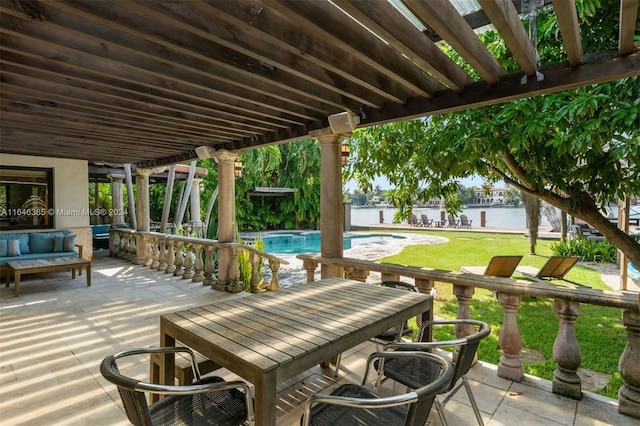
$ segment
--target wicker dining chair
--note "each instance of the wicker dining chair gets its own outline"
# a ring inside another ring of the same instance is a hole
[[[457,358],[453,362],[454,370],[452,380],[441,393],[450,392],[441,403],[436,397],[435,405],[443,425],[447,425],[443,409],[445,405],[457,392],[464,385],[479,425],[484,424],[470,385],[466,376],[473,364],[480,341],[488,336],[491,330],[487,323],[480,321],[468,319],[459,320],[448,320],[426,321],[421,325],[419,338],[417,342],[394,342],[385,346],[384,351],[400,354],[404,351],[413,351],[420,350],[429,351],[437,348],[454,347],[458,348]],[[432,376],[431,365],[417,358],[392,357],[376,365],[381,378],[385,377],[393,380],[412,389],[419,388],[430,382]],[[428,329],[441,326],[473,327],[475,331],[471,334],[464,337],[450,340],[427,342],[422,342],[424,333]]]
[[[318,394],[310,396],[305,403],[303,416],[300,423],[304,426],[342,426],[364,425],[371,426],[392,426],[397,425],[422,426],[426,423],[434,401],[437,394],[443,391],[449,384],[453,376],[453,369],[450,363],[440,356],[425,352],[415,352],[407,351],[402,353],[384,352],[377,352],[370,355],[361,385],[351,384],[344,384],[329,395]],[[388,397],[381,397],[366,388],[369,370],[376,370],[371,366],[376,361],[384,364],[384,359],[392,356],[405,360],[415,359],[430,365],[431,376],[429,383],[405,394]]]
[[[249,386],[242,381],[226,382],[217,376],[201,378],[193,351],[184,347],[156,347],[127,350],[105,357],[100,366],[100,372],[107,380],[117,386],[127,417],[132,424],[138,426],[163,425],[200,425],[233,426],[244,424],[253,425],[253,402]],[[118,359],[139,355],[177,353],[188,353],[193,363],[195,380],[194,384],[182,386],[164,385],[148,383],[123,375],[118,368]],[[165,395],[164,399],[149,405],[147,401],[147,393]]]

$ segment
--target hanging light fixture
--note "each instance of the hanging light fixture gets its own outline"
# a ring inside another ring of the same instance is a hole
[[[234,162],[234,175],[237,179],[238,178],[242,176],[242,172],[243,166],[242,162],[238,161]]]
[[[350,148],[348,144],[344,143],[341,146],[341,164],[343,167],[347,165],[348,164]]]

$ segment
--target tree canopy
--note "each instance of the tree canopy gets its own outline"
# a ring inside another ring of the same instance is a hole
[[[612,82],[490,106],[357,130],[350,141],[355,160],[350,163],[346,176],[357,181],[360,188],[366,191],[374,178],[383,174],[395,188],[389,195],[402,218],[407,218],[414,200],[423,201],[437,197],[451,197],[459,188],[456,180],[478,174],[490,183],[502,180],[523,192],[535,196],[592,225],[627,255],[634,264],[640,265],[640,246],[599,213],[603,205],[627,194],[640,194],[640,79],[635,77]],[[544,47],[540,55],[557,55],[558,32],[554,14],[546,14],[539,19]],[[607,15],[616,16],[615,4],[608,2],[604,12],[581,18],[589,20],[593,33],[583,35],[586,46],[604,25],[614,25],[615,19],[607,20]],[[496,41],[497,56],[507,65],[510,59],[507,51]],[[491,32],[482,37],[493,37]]]

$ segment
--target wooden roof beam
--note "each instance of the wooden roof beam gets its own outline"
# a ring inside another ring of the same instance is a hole
[[[575,66],[581,65],[583,56],[582,42],[580,33],[576,6],[574,0],[553,0],[553,5],[560,29],[561,34],[567,55],[570,66]]]
[[[414,26],[407,23],[407,19],[394,7],[386,0],[369,1],[333,0],[334,3],[383,39],[393,47],[455,92],[461,92],[463,85],[473,82],[472,78],[454,62],[433,42]]]
[[[532,76],[536,74],[538,54],[525,29],[522,23],[515,7],[511,0],[478,0],[483,10],[505,42],[515,59],[522,69],[527,75]]]
[[[431,0],[427,1],[418,1],[404,2],[410,10],[421,22],[441,36],[481,77],[485,81],[490,84],[495,84],[506,72],[487,49],[469,25],[448,0]]]
[[[385,77],[402,85],[412,92],[414,96],[432,97],[432,92],[446,88],[426,73],[408,61],[396,50],[391,48],[360,25],[354,25],[354,20],[336,7],[325,1],[296,1],[282,2],[274,0],[263,0],[266,5],[291,19],[300,23],[305,26],[308,32],[329,41],[346,54],[373,67]]]

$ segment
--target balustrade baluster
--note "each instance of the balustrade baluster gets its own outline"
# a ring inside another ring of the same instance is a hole
[[[640,419],[640,312],[628,310],[623,310],[623,323],[627,329],[627,344],[619,362],[619,372],[623,379],[623,385],[618,391],[619,413],[635,417]]]
[[[120,238],[120,234],[117,232],[109,232],[109,256],[112,257],[117,257],[118,249],[119,251]]]
[[[471,319],[470,308],[470,304],[476,289],[472,287],[456,285],[453,285],[453,293],[458,301],[458,310],[457,319]],[[454,331],[456,337],[461,338],[474,333],[474,325],[466,325],[456,324]],[[459,349],[456,347],[453,354],[453,361],[457,360]],[[474,356],[473,363],[477,362],[477,352]]]
[[[205,249],[204,277],[203,283],[204,285],[213,286],[215,282],[214,269],[214,257],[215,247],[208,245]]]
[[[500,347],[503,352],[498,367],[498,376],[520,382],[524,377],[524,369],[519,355],[522,348],[522,340],[517,321],[517,311],[521,301],[521,296],[507,293],[499,292],[498,299],[502,306],[504,313],[503,324],[499,338]]]
[[[204,276],[203,269],[204,265],[202,257],[203,245],[201,244],[194,244],[194,253],[195,257],[194,262],[194,274],[192,278],[192,282],[204,282]]]
[[[432,306],[430,310],[421,314],[416,317],[417,326],[420,327],[423,321],[432,321],[434,318],[434,310],[433,303],[435,299],[435,294],[434,290],[435,284],[434,280],[430,280],[415,278],[414,283],[420,293],[429,294],[433,294],[434,298],[432,301]],[[432,328],[433,327],[429,327],[423,334],[423,341],[433,341]]]
[[[194,256],[192,252],[193,246],[191,243],[185,243],[185,251],[184,268],[184,272],[181,277],[184,279],[192,279],[194,275],[194,260],[195,262]]]
[[[184,272],[184,254],[183,249],[184,243],[181,241],[176,241],[175,244],[176,248],[175,253],[175,269],[173,273],[174,276],[182,276]]]
[[[155,270],[157,266],[157,241],[155,237],[150,236],[146,238],[148,247],[147,252],[147,257],[144,265]],[[153,267],[154,263],[156,263],[156,267]]]
[[[305,268],[307,275],[307,282],[314,282],[315,280],[315,270],[316,270],[318,266],[318,262],[308,261],[310,260],[304,260],[303,263],[303,267]]]
[[[576,319],[579,314],[579,302],[574,302],[563,300],[555,300],[554,309],[559,321],[559,327],[558,334],[553,346],[553,355],[554,359],[558,365],[558,369],[555,370],[552,382],[552,392],[575,399],[582,399],[581,381],[576,372],[580,365],[581,361],[581,355],[575,332],[575,325]]]
[[[240,280],[240,272],[238,262],[238,249],[230,249],[231,257],[230,255],[229,274],[229,283],[226,290],[234,294],[243,290]]]
[[[139,232],[135,234],[135,256],[132,263],[139,265],[143,265],[148,266],[146,262],[147,261],[148,251],[147,253],[149,241],[148,235]]]
[[[174,243],[173,239],[168,239],[167,242],[167,255],[166,257],[167,261],[167,265],[165,269],[165,272],[171,274],[176,270],[175,264],[176,258],[174,250]]]
[[[367,279],[369,275],[370,271],[365,269],[354,268],[352,271],[352,279],[362,282],[366,282]]]
[[[158,240],[158,244],[159,250],[157,271],[165,271],[167,267],[167,254],[166,250],[167,246],[167,241],[165,236],[159,236],[157,240]]]
[[[280,289],[279,274],[280,262],[277,262],[279,261],[273,259],[269,259],[269,266],[271,270],[272,280],[271,278],[270,290],[276,290]]]
[[[138,240],[139,240],[135,234],[130,234],[129,239],[129,248],[128,259],[133,262],[134,262],[136,256],[138,244]],[[144,239],[140,239],[140,244],[144,245]]]
[[[123,248],[120,252],[119,250],[118,256],[127,260],[130,253],[130,234],[127,235],[123,235],[122,238],[122,243]]]
[[[159,238],[153,235],[150,239],[151,245],[150,243],[151,249],[149,252],[151,261],[147,261],[148,265],[152,269],[157,269],[159,265]]]
[[[255,253],[249,251],[249,258],[252,269],[251,268],[250,287],[252,293],[260,293],[259,278],[259,256]]]

